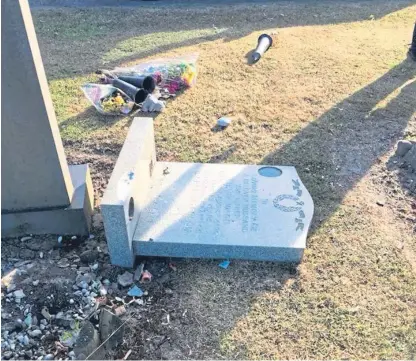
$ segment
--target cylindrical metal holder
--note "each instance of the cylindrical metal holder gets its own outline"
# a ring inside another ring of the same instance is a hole
[[[120,76],[117,78],[137,87],[138,88],[142,88],[150,93],[151,93],[155,90],[156,84],[155,80],[150,76]]]
[[[148,94],[149,94],[146,90],[137,88],[133,85],[126,82],[120,79],[113,79],[112,81],[112,85],[117,88],[121,90],[128,96],[137,104],[141,103],[146,99]]]
[[[262,34],[259,38],[257,47],[252,55],[252,62],[255,63],[259,60],[264,53],[270,48],[273,42],[272,37],[266,34]]]

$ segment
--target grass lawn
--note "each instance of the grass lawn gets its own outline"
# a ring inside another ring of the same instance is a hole
[[[416,195],[403,185],[403,170],[394,166],[393,150],[398,138],[416,139],[416,63],[406,58],[415,19],[416,7],[412,1],[381,1],[343,2],[281,2],[273,4],[178,8],[168,7],[65,9],[34,9],[33,15],[62,137],[70,162],[91,162],[98,203],[132,119],[101,116],[89,105],[79,88],[85,81],[95,81],[97,68],[111,68],[154,58],[198,52],[199,75],[196,86],[168,103],[166,111],[154,118],[158,159],[171,161],[289,164],[295,166],[315,201],[315,216],[303,263],[298,266],[254,262],[234,261],[227,271],[218,268],[213,260],[187,260],[178,262],[178,273],[165,285],[155,287],[154,305],[146,316],[130,322],[131,330],[123,348],[133,350],[131,358],[159,358],[162,345],[173,358],[330,359],[338,358],[369,359],[414,359],[416,355]],[[247,65],[246,56],[262,32],[278,30],[276,43],[255,66]],[[231,116],[234,122],[223,132],[214,133],[210,130],[219,116]],[[170,314],[171,324],[164,325],[166,313]],[[174,291],[173,296],[164,291],[167,286]],[[381,198],[385,205],[376,205]]]

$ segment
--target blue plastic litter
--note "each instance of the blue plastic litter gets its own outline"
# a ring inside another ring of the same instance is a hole
[[[144,292],[138,287],[135,285],[127,292],[128,296],[135,297],[139,297],[143,296]]]
[[[221,262],[218,266],[224,269],[227,269],[230,264],[230,261],[228,260],[224,260],[226,261]]]

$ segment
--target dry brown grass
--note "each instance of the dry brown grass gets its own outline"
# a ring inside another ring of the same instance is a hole
[[[109,55],[120,57],[120,51],[114,51],[120,42],[136,45],[141,36],[145,36],[144,51],[134,49],[123,58],[111,61],[108,66],[138,61],[147,56],[156,57],[199,51],[199,75],[197,85],[168,104],[167,110],[155,119],[158,156],[161,160],[288,164],[295,165],[314,199],[316,214],[304,261],[298,269],[267,263],[234,261],[227,271],[218,269],[213,261],[180,261],[178,272],[172,276],[167,285],[175,291],[173,295],[164,294],[165,285],[154,284],[155,301],[137,323],[126,347],[134,350],[132,357],[159,358],[161,343],[169,337],[169,344],[181,358],[251,358],[260,359],[325,358],[387,358],[414,359],[416,352],[416,276],[414,268],[416,245],[413,228],[416,216],[410,205],[414,198],[401,188],[399,175],[388,172],[385,167],[397,138],[416,138],[415,105],[416,93],[415,64],[406,59],[416,8],[406,1],[344,3],[283,3],[260,6],[237,6],[214,8],[169,9],[45,10],[34,12],[54,100],[70,159],[91,161],[97,188],[103,188],[128,128],[129,119],[110,119],[96,115],[83,98],[78,88]],[[277,28],[279,33],[275,45],[256,66],[247,66],[245,55],[254,46],[259,33]],[[160,31],[171,34],[163,49],[149,49],[149,34]],[[214,133],[210,130],[218,116],[235,116],[231,126],[223,132]],[[378,197],[388,197],[385,208],[375,205]],[[203,29],[201,38],[192,36],[192,29]],[[171,325],[163,325],[167,312],[171,315]],[[208,32],[214,26],[222,32]],[[392,183],[380,182],[387,177]]]

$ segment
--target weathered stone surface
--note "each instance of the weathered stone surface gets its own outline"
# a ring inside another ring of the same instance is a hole
[[[122,287],[126,287],[131,285],[132,283],[133,285],[133,274],[129,272],[126,271],[121,275],[118,276],[118,282]]]
[[[2,209],[7,211],[53,207],[67,207],[71,202],[71,198],[74,191],[57,123],[29,7],[28,1],[5,1],[2,10],[3,29],[2,36],[2,66],[4,70],[2,80],[2,90],[8,94],[8,100],[2,108]],[[26,94],[24,103],[22,107],[22,94]]]
[[[414,145],[407,153],[403,159],[406,164],[410,165],[413,170],[416,171],[416,145]]]
[[[411,149],[413,145],[410,141],[406,140],[400,140],[397,144],[397,146],[395,154],[398,156],[403,156]]]
[[[100,324],[99,328],[100,330],[101,342],[103,342],[114,332],[115,332],[108,340],[105,345],[108,352],[109,351],[121,344],[123,340],[124,332],[124,327],[125,326],[121,327],[122,321],[119,317],[105,309],[102,309],[100,316]]]
[[[88,250],[81,253],[80,258],[81,261],[85,263],[92,263],[96,261],[98,259],[99,253],[97,250]]]
[[[300,262],[306,245],[306,239],[314,210],[312,198],[300,179],[294,167],[218,164],[155,162],[153,124],[151,119],[136,118],[133,122],[102,201],[101,206],[112,264],[132,267],[134,255],[176,257],[231,258],[293,262]]]
[[[306,243],[306,238],[313,214],[313,203],[311,197],[299,177],[294,167],[282,166],[268,166],[158,162],[155,167],[152,182],[148,192],[147,206],[140,216],[133,239],[133,248],[136,254],[149,256],[220,258],[231,258],[293,262],[300,262]],[[170,174],[163,174],[163,169],[169,165]]]
[[[81,329],[78,337],[73,351],[74,351],[77,359],[81,360],[86,359],[89,355],[89,359],[98,360],[103,359],[104,353],[104,347],[99,348],[98,350],[94,352],[100,344],[100,340],[99,335],[92,322],[86,321]]]

